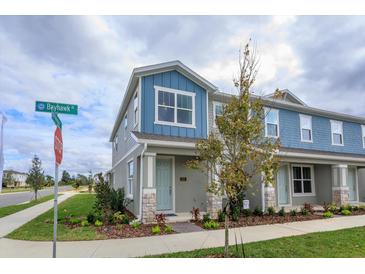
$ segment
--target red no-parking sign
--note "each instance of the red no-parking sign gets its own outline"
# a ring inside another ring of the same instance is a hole
[[[60,163],[61,165],[63,153],[63,148],[62,133],[60,128],[58,127],[57,126],[54,135],[54,145],[55,159],[56,163],[59,167]]]

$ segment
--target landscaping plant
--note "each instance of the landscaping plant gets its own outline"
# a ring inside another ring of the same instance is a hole
[[[253,214],[255,216],[263,216],[263,212],[257,205],[254,209]]]
[[[246,217],[251,216],[252,215],[252,211],[249,209],[243,209],[242,211],[242,215]]]
[[[304,203],[303,207],[309,212],[307,213],[313,214],[314,213],[314,209],[312,205],[309,203]]]
[[[173,229],[171,225],[166,225],[165,228],[165,232],[168,233],[172,233],[173,231]]]
[[[240,216],[240,211],[239,207],[234,207],[231,212],[231,217],[232,221],[238,221]]]
[[[199,208],[197,208],[193,207],[191,212],[192,216],[192,220],[197,221],[199,221],[200,217],[200,212]]]
[[[308,214],[311,212],[307,211],[309,210],[304,207],[302,207],[301,210],[301,214],[304,216],[310,215]]]
[[[84,220],[81,222],[81,226],[84,227],[89,226],[89,222],[86,220]]]
[[[161,232],[160,226],[156,225],[158,226],[153,226],[151,229],[152,234],[157,235],[155,234],[160,234]]]
[[[297,216],[297,210],[296,209],[293,209],[290,211],[290,215],[293,216]]]
[[[218,222],[224,222],[225,217],[225,213],[221,210],[219,210],[218,213]]]
[[[211,214],[207,213],[203,215],[203,221],[202,219],[203,223],[209,222],[211,220],[210,215]]]
[[[103,222],[98,220],[96,220],[94,224],[96,227],[99,227],[103,225]]]
[[[141,225],[140,221],[139,221],[137,219],[133,220],[130,224],[134,229],[136,229],[140,227]]]
[[[267,210],[268,215],[269,215],[273,216],[275,213],[275,208],[273,207],[268,207]]]
[[[267,114],[264,110],[264,106],[261,98],[251,96],[251,90],[256,78],[257,73],[258,61],[255,49],[248,43],[240,53],[239,58],[239,75],[234,81],[234,85],[238,91],[238,95],[231,98],[229,102],[223,107],[223,115],[216,118],[217,132],[211,132],[207,139],[199,140],[196,144],[197,155],[196,159],[190,161],[186,164],[192,168],[199,169],[205,173],[210,179],[208,191],[218,196],[226,195],[229,201],[225,208],[225,256],[228,257],[228,251],[229,235],[228,231],[230,210],[230,203],[237,202],[245,191],[255,183],[253,178],[258,174],[262,175],[263,181],[266,185],[272,185],[275,183],[276,175],[279,165],[279,159],[275,153],[279,148],[279,139],[273,139],[264,137],[264,121]],[[280,96],[280,92],[277,90],[274,96]]]
[[[282,217],[285,216],[285,208],[284,207],[280,207],[282,208],[278,211],[278,215]]]
[[[351,211],[347,209],[343,209],[341,212],[341,215],[347,216],[352,214],[352,212]]]
[[[328,218],[332,218],[333,217],[333,213],[329,211],[325,211],[323,214],[323,217]]]
[[[219,224],[216,222],[212,220],[208,221],[203,223],[203,227],[206,229],[215,229],[219,228]]]

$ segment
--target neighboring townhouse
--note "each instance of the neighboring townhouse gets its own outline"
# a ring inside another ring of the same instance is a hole
[[[207,137],[210,132],[216,130],[215,117],[221,115],[223,105],[229,101],[232,95],[220,92],[218,88],[179,61],[165,63],[133,69],[110,139],[112,143],[112,168],[110,172],[110,180],[115,188],[124,187],[127,195],[132,201],[129,209],[144,222],[153,222],[156,211],[170,214],[189,213],[194,206],[213,215],[222,207],[222,198],[207,192],[208,178],[202,172],[187,168],[185,163],[196,155],[195,146],[196,141]],[[264,186],[259,175],[255,186],[248,190],[245,197],[253,208],[257,206],[264,209],[270,206],[292,208],[308,203],[316,205],[333,202],[341,204],[365,202],[365,118],[327,111],[308,106],[288,90],[283,90],[281,98],[274,98],[270,95],[262,97],[266,107],[265,134],[268,138],[280,138],[282,146],[279,152],[281,163],[275,186]]]
[[[4,170],[4,174],[3,177],[6,178],[7,176],[11,176],[12,179],[10,184],[7,184],[6,187],[23,187],[27,186],[26,181],[27,177],[28,177],[27,173],[11,170]]]

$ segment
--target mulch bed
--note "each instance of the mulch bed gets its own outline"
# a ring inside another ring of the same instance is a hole
[[[323,216],[318,214],[302,215],[292,216],[287,214],[284,216],[280,216],[276,215],[272,216],[267,215],[261,216],[256,216],[240,217],[238,221],[229,221],[229,226],[230,228],[239,227],[249,226],[262,225],[272,224],[285,223],[301,221],[305,221],[319,219],[323,219],[324,217]],[[203,223],[200,219],[200,221],[192,221],[197,225],[203,227]],[[224,222],[220,222],[219,224],[219,228],[217,229],[224,228]]]
[[[138,228],[133,228],[133,227],[129,225],[124,224],[119,226],[113,225],[105,225],[101,227],[97,228],[97,231],[102,234],[106,235],[108,239],[130,238],[138,237],[155,236],[159,235],[176,234],[176,232],[166,233],[162,228],[160,234],[152,234],[152,227],[156,226],[156,224],[143,224]]]

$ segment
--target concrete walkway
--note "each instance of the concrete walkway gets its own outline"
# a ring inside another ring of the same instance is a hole
[[[207,231],[177,234],[162,236],[109,240],[66,242],[58,242],[58,257],[133,257],[181,251],[189,251],[195,249],[224,246],[224,230],[216,230],[214,231]],[[230,244],[234,244],[234,230],[238,235],[241,233],[246,243],[290,236],[301,235],[312,232],[329,231],[361,226],[365,226],[365,215],[360,216],[339,217],[331,219],[316,220],[283,224],[265,225],[231,229]],[[37,242],[13,240],[2,238],[0,241],[0,257],[51,257],[52,246],[52,242]]]
[[[0,238],[3,237],[19,227],[33,219],[52,208],[54,203],[53,199],[40,204],[39,204],[18,212],[4,217],[0,219]],[[58,197],[58,202],[60,203],[64,201],[74,195],[74,193],[62,193],[64,194]],[[2,248],[2,244],[0,242],[0,248]]]

